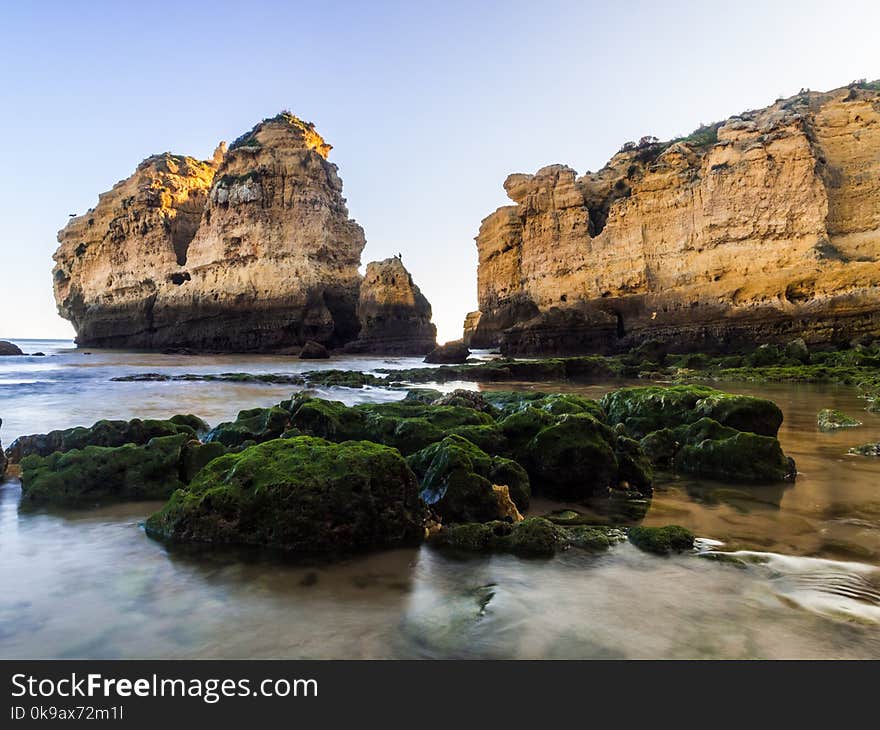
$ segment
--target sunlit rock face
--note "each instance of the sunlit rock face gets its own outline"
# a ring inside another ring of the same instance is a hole
[[[145,159],[131,176],[100,196],[97,206],[83,215],[72,218],[58,236],[60,245],[53,257],[56,263],[53,274],[55,296],[60,315],[74,323],[79,343],[91,345],[148,345],[152,336],[153,312],[160,292],[189,275],[185,267],[189,247],[198,228],[216,170],[216,164],[167,153]]]
[[[349,218],[336,166],[326,160],[330,147],[311,125],[285,112],[261,123],[208,163],[167,155],[147,159],[131,177],[100,198],[97,208],[71,222],[59,235],[61,246],[56,254],[55,286],[60,312],[75,324],[79,345],[157,349],[180,347],[216,351],[268,351],[298,346],[311,339],[334,348],[356,338],[358,330],[357,308],[360,278],[358,267],[365,240],[362,228]]]
[[[468,315],[467,334],[472,347],[500,346],[507,353],[622,350],[647,339],[663,338],[681,349],[725,349],[802,337],[810,344],[848,341],[862,334],[880,334],[880,95],[875,85],[861,85],[824,93],[805,92],[761,110],[744,113],[670,144],[648,140],[620,151],[601,171],[580,176],[564,165],[546,166],[533,175],[511,174],[504,186],[515,205],[502,207],[483,221],[477,238],[479,315]]]
[[[431,306],[399,258],[394,257],[380,261],[368,263],[360,291],[358,305],[360,332],[359,339],[346,346],[346,351],[404,355],[424,355],[436,347],[436,328],[431,322]]]

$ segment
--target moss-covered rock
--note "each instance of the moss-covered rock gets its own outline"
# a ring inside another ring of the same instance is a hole
[[[688,529],[675,525],[659,527],[650,527],[640,526],[628,528],[628,538],[630,542],[642,551],[662,555],[689,550],[693,547],[695,537]]]
[[[413,402],[428,405],[443,397],[443,393],[438,390],[430,388],[412,388],[408,390],[403,402]]]
[[[486,523],[475,523],[444,526],[430,541],[431,546],[462,552],[488,552],[511,553],[526,557],[550,557],[559,551],[574,547],[591,551],[603,551],[626,538],[620,529],[598,526],[579,525],[567,527],[558,525],[541,517],[533,517],[514,524],[497,521]]]
[[[840,429],[857,427],[862,425],[861,421],[851,417],[839,410],[831,409],[823,409],[817,415],[817,426],[820,431],[826,432]]]
[[[304,373],[304,377],[310,386],[338,387],[360,388],[385,384],[385,379],[368,373],[356,371],[333,369],[312,371]]]
[[[202,443],[195,440],[189,440],[184,446],[181,457],[181,479],[188,484],[204,466],[228,452],[226,446],[219,442]]]
[[[654,386],[621,388],[605,395],[600,402],[610,424],[623,423],[631,436],[641,438],[652,432],[665,428],[672,428],[708,417],[733,428],[768,436],[776,436],[783,419],[781,410],[771,401],[749,396],[728,394],[705,386],[695,385],[682,385],[667,387]]]
[[[675,470],[714,479],[747,482],[772,482],[794,479],[796,472],[794,461],[785,456],[777,439],[772,437],[743,432],[724,426],[711,419],[704,418],[697,422],[674,430],[676,439],[681,445],[674,458]]]
[[[425,511],[418,495],[417,479],[396,450],[369,442],[332,443],[320,438],[303,436],[267,441],[235,454],[227,454],[207,464],[187,488],[176,491],[163,509],[146,520],[147,534],[170,541],[261,546],[275,548],[298,554],[329,554],[395,547],[419,542],[424,536]]]
[[[146,419],[118,420],[101,420],[89,427],[77,427],[61,430],[55,430],[48,433],[22,436],[15,440],[6,451],[11,462],[17,463],[29,455],[47,456],[55,452],[65,452],[90,446],[118,447],[127,444],[143,445],[154,438],[183,434],[195,437],[200,433],[207,430],[207,424],[196,416],[188,415],[179,415],[167,420]]]
[[[511,498],[519,510],[527,509],[530,493],[528,478],[524,470],[512,461],[492,457],[464,438],[452,435],[410,456],[407,461],[420,480],[422,500],[441,517],[443,522],[485,522],[501,518],[499,504],[493,489],[493,484],[505,484],[509,489]]]
[[[553,424],[556,420],[552,415],[545,411],[537,408],[528,407],[522,410],[512,413],[501,420],[498,425],[501,432],[513,453],[519,453],[523,452],[528,443],[543,429]]]
[[[21,460],[22,506],[46,505],[79,506],[98,502],[126,500],[132,501],[166,499],[177,489],[183,486],[181,479],[181,463],[184,446],[192,438],[188,433],[155,438],[143,445],[126,444],[118,447],[93,446],[54,453],[47,456],[32,454]]]
[[[848,452],[849,454],[875,457],[880,456],[880,443],[867,443],[851,448]]]
[[[494,417],[496,410],[485,398],[480,392],[476,391],[460,389],[457,389],[449,393],[442,395],[433,402],[432,405],[447,406],[457,406],[471,408],[483,412],[488,413]]]
[[[650,459],[645,453],[639,442],[624,436],[617,436],[615,451],[618,467],[617,486],[634,490],[643,494],[648,494],[652,493],[653,473],[653,466]]]
[[[501,434],[490,432],[497,428],[491,416],[473,409],[457,406],[435,406],[416,401],[401,401],[390,403],[372,403],[348,407],[341,403],[308,397],[296,399],[291,408],[291,424],[298,432],[338,442],[348,440],[367,440],[397,448],[404,454],[412,454],[465,427],[486,426],[490,428],[470,433],[465,430],[461,432],[488,446],[490,439],[500,440]]]
[[[673,469],[674,457],[680,446],[673,429],[664,428],[650,433],[640,439],[639,443],[645,455],[656,468],[663,470]]]
[[[268,408],[255,408],[240,411],[235,421],[221,423],[209,432],[205,438],[205,442],[218,442],[229,448],[241,447],[247,442],[254,442],[258,443],[279,437],[290,425],[290,413],[283,408],[276,406]]]
[[[557,422],[541,430],[525,447],[522,462],[528,471],[534,491],[560,499],[578,500],[602,493],[619,482],[618,465],[614,450],[616,436],[610,429],[588,413],[562,415]]]

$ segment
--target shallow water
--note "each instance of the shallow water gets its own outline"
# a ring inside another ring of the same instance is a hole
[[[683,479],[660,484],[643,520],[645,524],[683,523],[704,539],[698,553],[663,559],[644,554],[625,543],[598,557],[572,551],[551,560],[523,560],[509,555],[455,559],[427,548],[376,554],[329,566],[297,566],[263,554],[172,550],[145,537],[140,522],[159,505],[151,503],[117,505],[96,510],[19,514],[19,485],[12,479],[0,487],[0,657],[557,657],[880,657],[880,459],[846,456],[849,446],[880,439],[880,415],[867,413],[852,389],[820,386],[722,384],[722,389],[768,396],[781,406],[786,418],[780,436],[784,449],[797,460],[799,475],[796,485],[747,487]],[[350,358],[307,363],[291,357],[181,356],[71,350],[71,343],[19,342],[25,352],[44,351],[47,357],[0,358],[0,435],[7,446],[16,435],[90,423],[102,417],[162,417],[192,411],[212,423],[233,417],[240,408],[272,404],[290,395],[294,387],[214,382],[115,383],[109,377],[140,372],[298,372],[325,367],[416,367],[417,359]],[[825,435],[815,430],[815,412],[824,407],[837,407],[865,421],[860,428]],[[399,390],[333,388],[321,394],[348,402],[401,398]],[[547,390],[572,390],[596,396],[615,386],[607,383],[516,385]],[[533,514],[556,505],[537,502]],[[719,548],[725,561],[710,559]]]

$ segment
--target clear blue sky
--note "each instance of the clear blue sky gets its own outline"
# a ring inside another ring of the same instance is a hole
[[[262,118],[285,108],[313,122],[334,148],[330,158],[339,165],[350,212],[364,226],[368,242],[363,263],[403,251],[404,261],[432,303],[442,341],[460,336],[463,314],[476,307],[476,233],[482,218],[507,201],[501,183],[511,171],[532,172],[543,165],[563,161],[580,172],[601,167],[623,142],[649,133],[665,139],[804,88],[829,89],[861,77],[880,78],[878,2],[664,2],[441,2],[143,2],[0,0],[0,337],[70,336],[73,330],[55,314],[50,275],[56,234],[71,212],[82,213],[147,155],[166,150],[208,158],[219,139],[232,140]]]

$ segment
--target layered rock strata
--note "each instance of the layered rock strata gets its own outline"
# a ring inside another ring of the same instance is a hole
[[[503,186],[516,205],[504,206],[483,220],[477,239],[479,312],[468,314],[464,334],[472,347],[500,346],[505,353],[621,351],[649,339],[663,339],[680,349],[731,349],[801,337],[810,345],[845,342],[880,329],[880,85],[863,83],[825,93],[805,92],[761,110],[747,112],[665,144],[650,138],[625,146],[601,171],[580,176],[567,165],[550,165],[533,175],[511,174]]]
[[[348,214],[336,166],[326,160],[330,148],[313,126],[284,112],[262,122],[208,162],[167,154],[147,158],[131,176],[103,195],[94,209],[72,220],[59,234],[60,247],[55,255],[54,284],[60,313],[74,323],[79,345],[155,349],[182,347],[218,351],[267,351],[300,346],[311,339],[329,347],[338,347],[358,337],[359,258],[365,243],[363,230]]]

